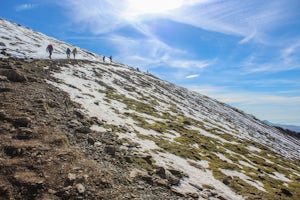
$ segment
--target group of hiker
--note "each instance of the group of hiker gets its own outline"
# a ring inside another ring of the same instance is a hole
[[[69,58],[70,60],[70,56],[71,52],[70,48],[67,48],[66,52],[68,60]],[[72,53],[75,60],[75,57],[77,53],[77,49],[75,47],[72,51]]]
[[[111,64],[112,62],[112,56],[109,56],[110,62]],[[103,62],[105,62],[105,58],[107,57],[103,56]]]
[[[71,51],[70,48],[67,48],[66,50],[67,58],[70,59],[70,55],[72,51],[72,53],[75,60],[75,57],[77,53],[77,48],[75,48]],[[52,58],[52,54],[54,49],[52,45],[53,44],[49,44],[46,49],[46,50],[49,54],[49,58],[51,59]]]
[[[71,51],[70,48],[67,48],[66,51],[67,58],[70,59],[71,52],[72,53],[74,58],[74,60],[77,53],[77,48],[75,48]],[[49,54],[49,58],[51,59],[52,58],[52,54],[54,49],[52,45],[53,44],[49,44],[46,49],[46,50]],[[112,63],[112,56],[109,56],[110,63]],[[103,56],[103,62],[105,62],[105,58],[107,57]]]

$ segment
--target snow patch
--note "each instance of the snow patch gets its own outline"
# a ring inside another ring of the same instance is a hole
[[[285,175],[278,172],[273,172],[272,174],[268,174],[268,176],[270,176],[272,178],[283,181],[284,182],[291,182],[291,180],[285,176]]]
[[[264,192],[268,192],[264,189],[264,187],[263,183],[260,182],[256,180],[257,181],[252,180],[251,178],[244,174],[236,171],[224,169],[220,169],[222,173],[223,173],[228,176],[233,176],[238,177],[249,184]]]
[[[261,149],[258,148],[254,146],[247,146],[246,148],[251,151],[254,151],[261,152]]]
[[[228,159],[224,154],[219,153],[215,153],[215,155],[219,157],[220,159],[229,163],[234,164],[232,160]]]

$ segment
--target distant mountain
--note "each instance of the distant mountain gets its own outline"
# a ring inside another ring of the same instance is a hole
[[[230,199],[234,200],[247,199],[300,199],[300,140],[264,123],[251,115],[221,102],[158,78],[151,74],[146,73],[116,62],[102,61],[101,56],[78,47],[78,60],[66,60],[65,49],[73,46],[1,18],[0,23],[0,48],[6,51],[0,55],[1,104],[0,121],[3,125],[0,131],[12,134],[3,136],[1,142],[0,170],[0,193],[6,194],[9,199],[26,199],[43,198],[37,193],[44,191],[54,199],[77,199],[77,194],[82,199],[92,199],[91,195],[99,191],[103,192],[101,199],[119,199],[108,195],[113,194],[120,198],[123,191],[131,191],[135,193],[123,198],[128,199],[156,199],[155,196],[160,195],[158,199]],[[51,42],[54,46],[53,60],[48,60],[45,48]],[[19,187],[19,191],[30,193],[35,192],[37,196],[13,198],[9,195],[23,195],[15,190]],[[40,165],[57,164],[57,167],[49,172],[38,170]],[[54,152],[59,144],[62,151],[46,159],[46,152]],[[23,105],[18,109],[11,103],[14,99]],[[25,162],[26,156],[36,157],[36,161]],[[32,124],[41,127],[34,129],[27,127],[17,127]],[[43,136],[42,142],[51,141],[45,147],[38,139]],[[17,166],[24,171],[18,173],[14,173]],[[124,167],[120,173],[114,166]],[[81,151],[81,155],[73,154],[74,150]],[[91,169],[98,174],[95,178],[91,173]],[[67,94],[61,98],[56,96],[60,94]],[[32,91],[29,85],[38,89]],[[31,90],[32,97],[26,95]],[[7,116],[6,112],[10,112],[12,117]],[[25,117],[34,115],[31,120]],[[28,89],[23,93],[23,87]],[[24,169],[25,164],[31,164]],[[8,108],[16,109],[11,112]],[[30,176],[35,169],[34,176]],[[59,177],[54,180],[50,177]],[[55,130],[62,127],[61,131]]]
[[[300,134],[300,126],[291,125],[277,124],[270,122],[266,120],[262,121],[269,125],[274,126],[280,127],[284,129],[290,130]]]

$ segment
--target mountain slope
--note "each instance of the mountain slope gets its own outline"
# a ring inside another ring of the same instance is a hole
[[[92,119],[96,119],[104,123],[91,125],[85,134],[113,135],[117,137],[120,148],[118,158],[132,164],[138,168],[146,170],[152,182],[156,181],[182,196],[203,199],[217,198],[222,199],[296,199],[300,198],[299,186],[300,172],[299,162],[300,156],[300,140],[284,134],[280,130],[267,125],[248,114],[202,95],[159,79],[150,74],[144,73],[117,63],[103,63],[99,61],[101,57],[80,48],[80,58],[85,60],[75,62],[56,60],[49,62],[42,68],[49,71],[52,76],[44,78],[49,85],[55,86],[70,95],[71,100],[79,104],[83,113]],[[57,46],[57,50],[54,54],[53,58],[65,58],[64,49],[69,45],[28,29],[4,20],[0,20],[0,41],[10,55],[29,58],[46,58],[46,53],[41,54],[42,50],[50,42]],[[30,40],[31,46],[26,45]],[[37,41],[31,38],[39,38]],[[1,56],[7,59],[9,56]]]
[[[286,129],[292,131],[296,132],[294,133],[296,134],[298,133],[299,135],[300,131],[300,126],[289,125],[281,124],[275,124],[270,122],[266,120],[263,121],[263,122],[271,126],[282,127],[280,128]]]
[[[49,37],[41,33],[34,31],[33,30],[0,18],[0,27],[1,31],[0,46],[1,49],[6,49],[6,53],[10,54],[12,56],[22,58],[26,57],[27,58],[48,58],[49,54],[45,51],[48,44],[52,44],[54,48],[53,55],[54,59],[66,59],[66,49],[69,48],[72,50],[75,46],[66,43],[58,40],[54,38]],[[80,48],[81,47],[77,47],[80,53],[77,57],[78,59],[95,60],[102,60],[102,57],[98,55]]]

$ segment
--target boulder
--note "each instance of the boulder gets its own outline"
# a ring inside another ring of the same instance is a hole
[[[20,117],[22,118],[18,118],[14,120],[13,125],[16,127],[30,127],[31,123],[31,119],[27,117]]]
[[[9,81],[16,82],[23,82],[27,81],[27,78],[18,71],[17,70],[9,69],[8,70],[4,70],[0,71],[0,75],[5,76],[6,76]]]
[[[76,188],[79,194],[80,193],[84,193],[85,192],[85,188],[84,185],[80,184],[82,183],[77,183],[79,184],[76,184]]]

